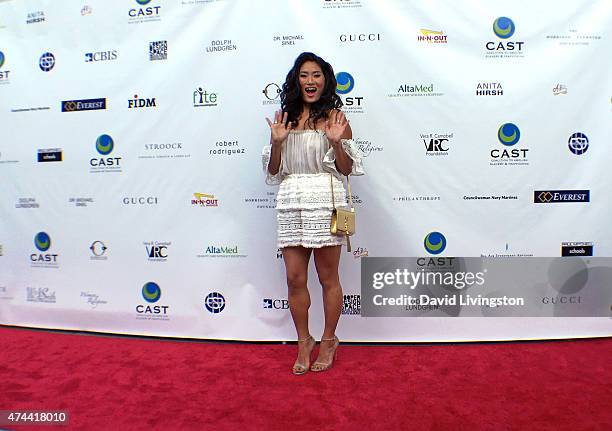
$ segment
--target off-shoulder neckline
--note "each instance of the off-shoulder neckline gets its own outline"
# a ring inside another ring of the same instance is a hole
[[[290,133],[320,133],[324,134],[325,132],[324,130],[320,129],[301,129],[299,130],[290,130],[289,134]]]

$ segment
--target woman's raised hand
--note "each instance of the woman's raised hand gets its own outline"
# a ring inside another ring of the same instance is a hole
[[[348,121],[345,116],[343,112],[335,110],[330,114],[329,118],[325,124],[325,133],[328,139],[331,143],[335,144],[339,143],[348,125]]]
[[[273,145],[280,145],[284,142],[293,126],[292,124],[288,124],[288,113],[280,110],[275,112],[274,118],[274,122],[272,122],[266,116],[266,120],[270,126],[271,132],[271,141]]]

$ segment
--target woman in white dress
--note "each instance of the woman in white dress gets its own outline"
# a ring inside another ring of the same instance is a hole
[[[361,154],[353,140],[350,125],[341,110],[342,101],[335,91],[337,83],[331,65],[313,53],[301,53],[288,74],[281,93],[281,110],[276,112],[273,121],[266,118],[271,130],[270,144],[263,149],[263,164],[267,184],[280,185],[277,196],[278,247],[282,249],[286,269],[289,306],[298,336],[298,356],[293,368],[293,374],[303,374],[307,371],[324,371],[332,367],[339,341],[335,333],[342,308],[343,297],[338,272],[341,248],[345,241],[344,237],[330,234],[332,207],[330,176],[333,182],[335,202],[342,206],[346,203],[347,195],[341,179],[343,175],[364,175]],[[311,355],[316,343],[309,330],[308,321],[310,297],[307,285],[308,265],[312,253],[319,280],[323,289],[325,324],[317,360],[311,365]]]

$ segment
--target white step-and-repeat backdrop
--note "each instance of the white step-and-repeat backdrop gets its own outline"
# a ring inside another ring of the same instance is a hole
[[[450,318],[366,318],[360,316],[360,259],[369,256],[611,256],[612,57],[611,50],[612,7],[609,0],[537,1],[261,0],[93,0],[71,1],[0,0],[0,324],[163,336],[248,340],[289,340],[295,337],[288,308],[282,256],[276,246],[275,187],[265,186],[260,151],[270,138],[265,118],[279,107],[279,89],[297,54],[312,50],[333,64],[355,139],[364,153],[367,174],[352,181],[359,226],[352,253],[343,252],[340,271],[346,300],[338,333],[343,340],[410,341],[483,340],[599,336],[612,334],[610,318]],[[313,300],[311,323],[313,335],[322,332],[321,290],[313,267],[308,280]],[[580,303],[559,293],[541,299],[579,307]]]

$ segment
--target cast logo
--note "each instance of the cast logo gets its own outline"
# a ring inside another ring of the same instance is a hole
[[[284,310],[289,309],[288,299],[278,299],[266,298],[264,299],[263,300],[263,308],[266,309],[280,309]]]
[[[495,148],[490,151],[491,163],[490,161],[491,166],[512,165],[527,165],[529,164],[527,156],[529,151],[529,148],[509,148],[516,145],[519,141],[521,137],[520,129],[514,123],[505,123],[500,126],[497,133],[498,140],[503,146],[503,148]]]
[[[130,23],[138,23],[150,21],[158,21],[160,18],[160,14],[161,6],[146,6],[153,0],[135,0],[138,5],[148,7],[133,8],[128,11],[129,20],[127,21]]]
[[[417,37],[417,41],[422,42],[426,42],[430,44],[435,43],[440,43],[447,44],[447,35],[445,35],[443,31],[439,31],[426,29],[420,29],[420,33]]]
[[[117,50],[108,50],[110,51],[94,52],[85,54],[85,62],[91,62],[108,61],[117,59]]]
[[[215,292],[210,292],[206,297],[204,303],[205,307],[209,312],[213,314],[217,314],[221,313],[224,309],[226,305],[226,301],[224,297],[221,293]]]
[[[6,59],[5,55],[1,50],[0,52],[0,84],[7,84],[9,80],[9,76],[11,72],[10,70],[1,70],[4,64]]]
[[[121,157],[95,157],[90,159],[89,164],[91,173],[102,172],[121,172]],[[103,156],[108,156],[114,151],[114,140],[109,134],[102,134],[96,139],[95,148],[98,153]]]
[[[434,231],[427,234],[424,240],[424,247],[427,252],[431,254],[436,255],[441,253],[445,250],[447,242],[445,237],[442,233]]]
[[[216,207],[219,205],[218,200],[214,195],[199,193],[193,193],[194,198],[191,200],[191,204],[203,207]]]
[[[583,203],[590,202],[590,190],[536,190],[534,193],[534,203]]]
[[[157,305],[157,304],[160,299],[162,294],[160,286],[155,282],[151,281],[144,284],[141,290],[142,297],[146,302],[148,304],[138,304],[136,307],[137,319],[156,320],[169,320],[168,315],[169,305]],[[156,305],[150,305],[155,303]]]
[[[586,135],[580,132],[576,132],[571,135],[568,140],[568,148],[573,154],[580,155],[584,154],[588,150],[589,146],[589,141]]]
[[[51,247],[51,239],[49,235],[45,232],[38,232],[34,238],[34,244],[37,250],[37,252],[32,253],[30,256],[30,260],[34,266],[57,267],[58,258],[58,254],[46,253]]]
[[[193,107],[204,107],[217,106],[218,98],[218,94],[216,93],[209,92],[201,87],[198,87],[193,93]]]
[[[502,41],[490,41],[486,43],[487,56],[494,57],[499,57],[522,56],[523,46],[525,42],[521,41],[506,41],[514,35],[516,28],[514,23],[509,17],[498,17],[493,23],[493,33]]]
[[[156,103],[156,99],[155,97],[151,98],[139,98],[138,95],[134,95],[134,99],[128,99],[128,109],[143,108],[153,108],[157,107]]]
[[[47,52],[42,54],[39,60],[39,66],[42,71],[48,72],[52,70],[55,65],[55,58],[53,54],[49,52]]]
[[[336,93],[343,96],[351,92],[355,86],[355,80],[351,74],[343,71],[336,74],[335,76],[337,84],[336,89]],[[363,108],[364,96],[352,96],[350,97],[344,97],[343,101],[346,108],[347,112],[363,113]]]
[[[73,100],[61,101],[61,111],[64,112],[84,111],[95,110],[99,110],[106,109],[106,98],[98,98],[96,99],[89,99]]]

